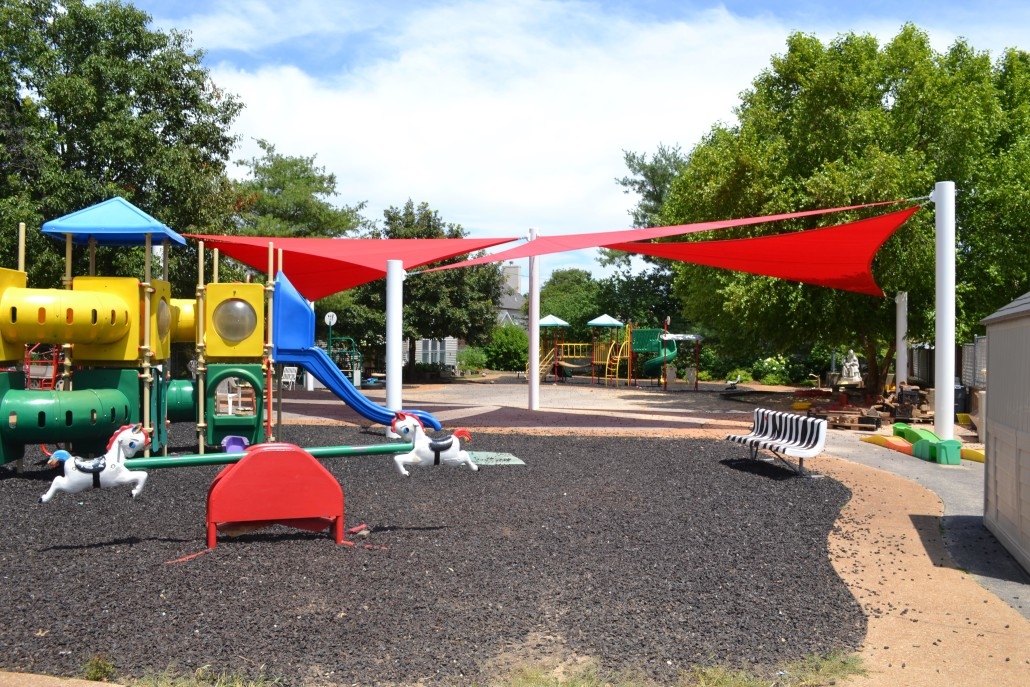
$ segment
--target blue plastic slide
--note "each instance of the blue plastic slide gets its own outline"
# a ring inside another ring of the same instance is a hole
[[[295,289],[284,274],[280,272],[275,283],[273,321],[273,356],[276,363],[298,364],[322,383],[330,391],[363,417],[379,424],[389,425],[395,416],[395,412],[387,408],[374,404],[359,391],[321,348],[314,346],[314,312],[303,297]],[[427,426],[437,430],[441,429],[441,424],[431,413],[419,410],[403,410],[416,416]]]

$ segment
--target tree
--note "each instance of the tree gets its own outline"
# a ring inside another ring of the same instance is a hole
[[[625,164],[632,174],[616,180],[626,194],[635,193],[639,198],[637,205],[630,211],[634,227],[642,228],[655,226],[664,204],[665,198],[672,183],[679,175],[688,160],[682,153],[679,146],[667,147],[663,144],[659,144],[657,152],[648,159],[648,154],[623,151]]]
[[[315,164],[315,156],[307,157],[285,156],[277,152],[274,145],[264,140],[257,140],[264,155],[239,162],[249,168],[250,177],[239,183],[238,192],[240,199],[240,233],[244,235],[264,236],[319,237],[341,237],[358,228],[362,220],[360,213],[365,204],[337,207],[329,201],[338,195],[336,177]]]
[[[596,303],[599,310],[625,322],[630,322],[637,326],[651,328],[662,327],[666,317],[670,318],[669,332],[684,333],[690,328],[681,315],[679,302],[673,292],[673,276],[670,267],[654,265],[637,274],[625,267],[614,274],[599,281]]]
[[[679,146],[669,147],[659,143],[658,150],[649,159],[647,154],[623,151],[625,164],[632,175],[616,179],[616,183],[623,187],[626,194],[635,193],[638,197],[637,205],[629,211],[633,221],[632,227],[640,228],[657,226],[668,190],[687,162],[687,158],[682,153]],[[615,265],[620,267],[623,274],[630,273],[630,254],[601,247],[599,261],[603,265]],[[667,261],[643,256],[644,261],[654,264],[664,274],[663,278],[672,281],[672,271]]]
[[[234,199],[224,166],[237,140],[229,131],[242,106],[236,98],[216,88],[202,64],[203,53],[192,50],[185,34],[150,30],[146,13],[118,2],[87,3],[83,0],[25,0],[0,3],[0,142],[4,151],[0,156],[0,223],[9,227],[21,220],[32,226],[119,195],[179,231],[223,232],[231,227]],[[58,284],[64,249],[35,231],[29,231],[30,283],[44,287]],[[142,274],[143,250],[98,250],[98,272],[108,274]],[[172,265],[177,290],[191,293],[196,279],[196,252],[194,247],[174,251]],[[4,232],[0,245],[5,260],[14,254],[12,232]],[[80,251],[76,272],[84,272],[85,251]]]
[[[560,269],[552,272],[551,276],[540,288],[540,313],[553,315],[569,323],[569,329],[565,332],[566,342],[585,342],[590,340],[589,321],[602,314],[599,309],[598,300],[599,287],[589,272],[579,269]]]
[[[816,38],[799,33],[789,36],[786,55],[776,56],[742,96],[736,126],[716,125],[690,153],[688,162],[669,190],[658,219],[664,225],[925,196],[937,180],[954,180],[959,190],[957,217],[959,251],[957,303],[959,336],[969,336],[980,319],[1030,287],[1030,255],[1016,247],[1027,242],[1026,209],[1030,204],[1030,186],[1026,185],[1030,146],[1030,55],[1010,49],[997,64],[959,40],[945,54],[934,52],[925,33],[908,24],[884,47],[869,35],[843,34],[825,46]],[[870,388],[877,389],[894,354],[894,292],[909,292],[909,336],[930,338],[933,330],[934,288],[933,208],[916,215],[884,245],[874,262],[874,275],[889,297],[883,299],[686,264],[676,266],[676,289],[686,317],[714,330],[727,351],[786,352],[819,344],[832,348],[861,350],[869,364]],[[858,218],[838,215],[824,219],[717,232],[718,239],[776,233]],[[685,240],[703,240],[711,236],[692,235]]]
[[[363,202],[353,206],[337,205],[330,201],[338,196],[336,176],[315,164],[316,157],[286,156],[277,152],[273,144],[264,140],[257,140],[263,155],[238,162],[248,168],[248,178],[236,183],[239,234],[255,236],[311,237],[342,237],[358,229],[364,221],[360,213],[365,206]],[[341,292],[319,300],[316,304],[316,334],[323,337],[328,336],[328,327],[323,323],[326,312],[346,312],[354,305],[351,292]]]
[[[404,284],[404,336],[409,339],[408,365],[413,368],[416,361],[415,344],[416,339],[441,339],[449,336],[463,339],[470,345],[486,344],[496,324],[496,308],[500,301],[504,284],[500,266],[495,263],[452,270],[407,275]],[[383,227],[375,223],[370,226],[370,236],[376,238],[464,238],[466,234],[460,225],[447,223],[424,202],[417,206],[409,199],[402,208],[391,206],[384,211]],[[386,287],[384,279],[354,289],[354,301],[345,314],[345,322],[351,332],[357,332],[363,346],[380,347],[386,344],[379,332],[385,333],[385,311]],[[458,263],[458,257],[432,264]]]

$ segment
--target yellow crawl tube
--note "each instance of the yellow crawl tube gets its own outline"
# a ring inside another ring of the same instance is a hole
[[[107,344],[119,341],[130,333],[130,307],[118,295],[100,291],[73,291],[58,289],[6,288],[0,297],[0,334],[6,342],[17,343],[25,342]]]

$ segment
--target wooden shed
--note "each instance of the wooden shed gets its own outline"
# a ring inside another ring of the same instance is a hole
[[[1027,293],[983,320],[987,328],[987,369],[984,519],[985,525],[1023,566],[1030,572],[1030,293]]]

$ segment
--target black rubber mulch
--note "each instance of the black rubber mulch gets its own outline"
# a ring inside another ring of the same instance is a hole
[[[344,486],[348,528],[367,522],[372,533],[356,547],[336,546],[329,536],[278,527],[229,539],[204,554],[205,492],[218,467],[152,470],[144,494],[133,502],[126,489],[59,494],[46,506],[36,503],[53,475],[31,460],[27,473],[17,476],[10,465],[0,469],[0,521],[3,527],[0,641],[0,669],[73,676],[97,653],[113,660],[122,678],[208,666],[217,671],[282,678],[285,684],[484,683],[500,654],[532,655],[534,643],[597,658],[606,669],[639,669],[658,681],[671,682],[689,664],[713,662],[767,667],[816,652],[858,647],[867,627],[859,607],[830,564],[825,542],[850,492],[832,479],[800,479],[777,467],[742,460],[747,450],[727,442],[697,439],[540,437],[480,433],[470,449],[515,453],[527,466],[483,467],[478,473],[452,468],[415,469],[409,479],[397,475],[388,456],[324,460]],[[382,442],[380,435],[342,427],[288,427],[286,439],[309,446]],[[172,429],[181,446],[190,440],[188,426]]]

